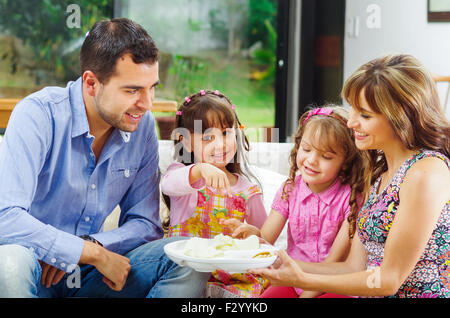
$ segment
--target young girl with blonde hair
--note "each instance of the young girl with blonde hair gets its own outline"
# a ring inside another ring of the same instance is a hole
[[[293,258],[307,262],[327,262],[343,260],[349,249],[350,239],[355,231],[355,218],[362,202],[361,192],[364,184],[362,174],[364,161],[355,146],[352,132],[347,127],[348,112],[345,108],[337,106],[328,106],[307,111],[299,120],[299,126],[294,139],[295,143],[290,156],[291,167],[288,180],[282,185],[274,199],[271,213],[261,229],[233,220],[224,221],[223,223],[233,229],[233,237],[246,237],[252,234],[257,234],[273,245],[288,220],[288,238],[287,253]],[[299,289],[270,287],[261,297],[314,297],[320,295],[320,292],[310,292]]]

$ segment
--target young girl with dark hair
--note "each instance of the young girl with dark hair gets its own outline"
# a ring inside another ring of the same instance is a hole
[[[235,218],[260,228],[267,217],[262,198],[262,192],[255,177],[250,173],[244,153],[249,150],[249,144],[231,101],[224,95],[217,91],[202,91],[187,97],[177,112],[176,127],[172,135],[175,140],[175,162],[169,166],[161,182],[161,189],[169,206],[170,212],[169,236],[180,236],[212,238],[219,234],[230,235],[230,230],[219,223],[221,219]],[[208,290],[216,286],[224,293],[230,293],[244,297],[259,294],[264,285],[264,280],[247,274],[231,276],[223,271],[212,273],[221,282],[211,283]],[[222,282],[229,280],[240,281],[240,285]]]

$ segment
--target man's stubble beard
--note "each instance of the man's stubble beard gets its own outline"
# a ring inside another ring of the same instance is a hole
[[[121,124],[121,121],[123,117],[123,114],[119,115],[112,114],[107,111],[108,107],[108,106],[103,103],[102,100],[104,90],[103,87],[102,87],[98,95],[94,99],[95,107],[100,117],[108,124],[114,128],[116,128],[122,131],[128,132],[132,132],[135,130],[129,130],[125,125]]]

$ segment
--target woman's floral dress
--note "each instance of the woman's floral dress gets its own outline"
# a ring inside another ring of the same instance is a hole
[[[378,195],[376,194],[382,177],[379,177],[370,189],[369,198],[359,213],[357,221],[358,235],[368,254],[368,268],[380,266],[383,260],[384,248],[386,240],[400,202],[399,195],[400,187],[409,168],[418,160],[430,157],[437,157],[444,161],[450,169],[450,160],[442,154],[434,151],[420,150],[402,164],[389,185]],[[399,289],[396,294],[389,297],[450,298],[450,292],[449,284],[450,272],[450,199],[445,205],[426,247],[424,252],[412,272]]]

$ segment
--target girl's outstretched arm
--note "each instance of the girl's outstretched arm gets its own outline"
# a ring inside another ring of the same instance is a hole
[[[272,209],[270,214],[260,230],[255,226],[241,222],[236,219],[220,220],[220,223],[228,227],[233,231],[232,236],[239,238],[245,238],[251,235],[256,235],[261,237],[269,243],[274,244],[283,229],[286,222],[286,218],[276,211]]]
[[[276,240],[277,240],[285,225],[287,220],[284,216],[277,211],[272,209],[266,221],[263,225],[261,229],[261,237],[271,244],[274,244]]]
[[[219,224],[223,225],[231,229],[232,233],[232,237],[236,238],[240,238],[244,239],[252,235],[257,235],[255,236],[261,237],[261,233],[260,231],[256,226],[245,223],[242,222],[237,219],[233,218],[229,219],[221,219],[219,220]]]
[[[193,184],[197,181],[203,178],[207,186],[214,188],[218,190],[221,195],[225,192],[229,195],[232,193],[231,186],[226,173],[220,169],[210,164],[206,163],[196,163],[190,171],[189,180],[190,183]]]
[[[198,191],[198,189],[192,187],[189,179],[190,171],[194,165],[190,165],[186,166],[184,164],[176,162],[171,164],[166,171],[162,177],[160,184],[162,193],[169,196],[174,197],[182,196],[194,193]],[[202,187],[205,185],[201,185]]]

